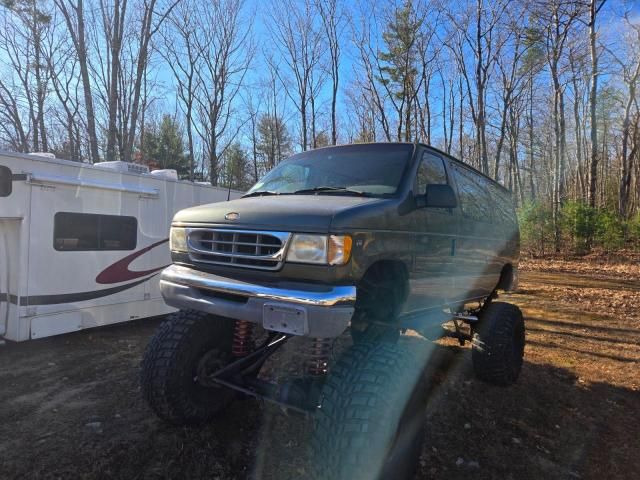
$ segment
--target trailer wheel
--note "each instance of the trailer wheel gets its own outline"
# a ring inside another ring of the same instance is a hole
[[[492,302],[482,312],[478,325],[474,328],[472,348],[472,358],[474,370],[477,377],[486,382],[501,386],[507,386],[513,384],[517,379],[521,370],[523,361],[525,341],[525,328],[522,313],[517,306],[502,302]]]
[[[206,386],[197,378],[206,371],[211,372],[223,367],[232,360],[231,353],[234,328],[234,321],[193,310],[186,310],[171,314],[154,335],[145,352],[141,366],[141,385],[144,398],[157,415],[164,420],[177,425],[192,425],[207,422],[233,400],[235,394],[232,390],[218,386]]]
[[[334,364],[322,389],[320,404],[315,420],[315,427],[311,444],[311,467],[314,479],[339,480],[389,478],[400,479],[409,478],[415,471],[421,450],[425,426],[425,411],[426,391],[422,377],[422,366],[413,353],[400,345],[385,343],[360,343],[354,345]]]

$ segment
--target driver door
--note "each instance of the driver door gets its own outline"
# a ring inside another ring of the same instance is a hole
[[[452,268],[457,230],[455,209],[421,207],[412,212],[412,230],[414,234],[412,261],[410,276],[410,291],[405,306],[405,313],[444,307],[453,288]],[[428,184],[449,184],[449,177],[442,156],[430,150],[424,150],[415,178],[414,195],[424,195]]]

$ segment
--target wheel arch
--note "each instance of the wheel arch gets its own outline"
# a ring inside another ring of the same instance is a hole
[[[506,263],[502,268],[498,282],[496,286],[496,290],[512,291],[517,288],[518,280],[518,272],[517,267],[510,263]]]
[[[399,259],[380,259],[373,262],[368,266],[363,275],[361,281],[365,279],[369,275],[377,274],[379,272],[392,275],[397,279],[401,294],[401,302],[406,301],[409,293],[409,271],[405,262]],[[358,282],[357,289],[360,282]]]

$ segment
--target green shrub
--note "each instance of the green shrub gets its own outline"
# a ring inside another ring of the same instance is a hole
[[[640,250],[640,212],[639,212],[627,222],[627,240],[635,250]]]
[[[598,209],[591,208],[586,202],[576,201],[568,201],[562,206],[559,216],[559,224],[562,250],[578,254],[588,253],[592,248],[600,248],[609,252],[628,247],[640,250],[640,212],[627,221],[623,220],[616,211],[604,208]],[[554,246],[554,233],[552,208],[540,202],[530,202],[524,204],[518,211],[522,251],[537,254],[550,253]]]
[[[585,203],[577,201],[569,201],[563,205],[560,215],[560,226],[563,236],[569,238],[571,245],[571,249],[574,253],[581,254],[588,252],[591,246],[596,229],[598,212]]]
[[[553,232],[552,213],[551,208],[539,202],[527,202],[518,211],[518,217],[521,241],[521,250],[536,254],[545,254],[545,251],[551,251],[553,247]]]
[[[596,212],[595,222],[594,239],[596,244],[607,251],[611,251],[618,250],[624,247],[625,239],[625,225],[622,219],[617,213],[605,210],[600,210]]]

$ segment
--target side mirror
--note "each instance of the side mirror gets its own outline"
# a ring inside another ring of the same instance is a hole
[[[8,167],[0,165],[0,197],[8,197],[12,192],[12,179],[13,181],[12,171]]]
[[[424,206],[428,208],[445,208],[449,209],[457,207],[457,200],[453,189],[450,185],[444,184],[429,184],[426,188]]]

